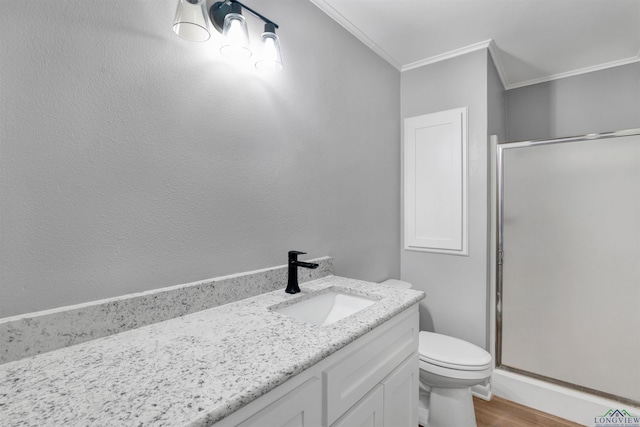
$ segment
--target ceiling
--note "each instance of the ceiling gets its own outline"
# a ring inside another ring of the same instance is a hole
[[[479,49],[489,48],[505,88],[509,89],[633,62],[640,61],[640,0],[310,0],[396,68],[403,71]]]

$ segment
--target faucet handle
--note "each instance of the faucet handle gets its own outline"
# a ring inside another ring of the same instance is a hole
[[[306,254],[306,252],[296,251],[290,251],[288,252],[289,258],[291,258],[293,257],[294,259],[298,257],[296,256],[299,255]]]

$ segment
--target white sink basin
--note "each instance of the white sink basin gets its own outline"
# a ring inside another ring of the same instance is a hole
[[[273,311],[290,316],[296,319],[316,325],[326,325],[331,324],[360,311],[376,302],[376,300],[362,296],[344,293],[337,291],[333,291],[319,294],[310,298],[304,299],[297,303],[280,308],[274,308]]]

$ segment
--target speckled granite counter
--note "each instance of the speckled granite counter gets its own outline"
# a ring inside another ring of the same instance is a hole
[[[56,426],[89,425],[96,426],[173,425],[211,425],[321,360],[424,298],[424,292],[391,288],[381,285],[333,276],[329,276],[300,285],[304,293],[291,296],[280,290],[51,352],[0,365],[0,425],[5,426]],[[271,311],[269,307],[330,287],[346,288],[351,292],[374,296],[379,301],[354,315],[327,326],[314,326]]]
[[[286,287],[288,266],[280,266],[225,276],[101,300],[0,319],[0,364],[20,359],[122,332],[255,296]],[[300,284],[333,274],[332,258],[327,257],[308,260],[320,264],[317,269],[299,269],[298,275]]]

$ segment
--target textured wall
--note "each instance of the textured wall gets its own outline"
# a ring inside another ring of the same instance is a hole
[[[52,0],[35,4],[18,0],[3,0],[0,30],[0,253],[1,317],[141,291],[285,263],[287,249],[307,250],[310,257],[333,255],[336,274],[376,281],[399,275],[399,124],[400,74],[307,1],[265,0],[251,5],[280,25],[285,71],[273,76],[260,75],[251,65],[230,64],[217,53],[217,37],[202,44],[184,41],[171,32],[176,0]],[[263,25],[248,15],[252,39],[257,40]]]
[[[505,141],[507,136],[506,123],[506,92],[498,74],[491,55],[489,55],[487,65],[487,103],[488,107],[487,111],[488,119],[488,135],[498,135],[498,141]]]
[[[514,141],[562,137],[620,130],[640,127],[640,62],[630,64],[511,90],[506,92],[508,133],[508,141]]]
[[[488,231],[487,176],[488,147],[487,130],[487,68],[488,52],[483,50],[448,60],[425,66],[402,73],[401,92],[402,118],[410,117],[460,107],[468,106],[468,195],[469,257],[401,250],[401,278],[413,283],[416,288],[426,292],[427,298],[421,302],[421,329],[430,330],[464,339],[484,347],[486,343],[487,303],[487,235]]]

